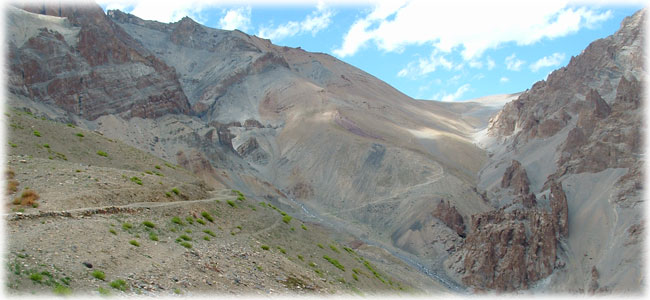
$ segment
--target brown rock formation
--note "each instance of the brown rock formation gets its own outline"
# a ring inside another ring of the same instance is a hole
[[[554,223],[558,225],[558,229],[560,237],[567,237],[569,233],[568,230],[568,206],[566,196],[562,188],[562,184],[554,182],[551,185],[551,191],[550,202]]]
[[[464,255],[464,275],[462,279],[463,283],[480,289],[493,289],[499,291],[513,291],[528,288],[530,284],[551,274],[555,265],[557,240],[556,235],[556,226],[550,213],[537,209],[520,210],[516,209],[510,212],[501,209],[472,216],[472,230],[468,235],[460,252]]]
[[[246,129],[257,128],[264,128],[264,127],[259,121],[252,119],[246,119],[243,125]]]
[[[465,231],[465,226],[462,215],[456,210],[455,206],[451,205],[448,201],[440,200],[440,201],[432,213],[432,215],[444,223],[448,227],[456,232],[459,236],[464,237],[466,236]]]
[[[530,183],[525,169],[522,166],[520,162],[516,160],[512,160],[511,164],[506,170],[502,178],[501,185],[502,188],[508,188],[512,187],[515,191],[516,194],[526,195],[530,193],[529,187]]]
[[[20,7],[34,13],[67,18],[72,25],[80,27],[77,45],[69,45],[60,33],[42,29],[38,35],[32,37],[23,45],[9,45],[9,62],[12,73],[10,80],[10,90],[15,93],[24,95],[38,101],[54,104],[68,111],[92,120],[102,115],[111,114],[119,114],[127,118],[133,117],[154,118],[169,113],[190,113],[190,107],[173,68],[168,66],[146,50],[130,36],[108,18],[98,5],[90,3],[68,3],[64,4],[46,3],[38,5],[31,3]]]

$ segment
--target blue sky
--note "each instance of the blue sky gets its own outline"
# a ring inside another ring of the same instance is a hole
[[[616,31],[624,17],[632,14],[643,6],[643,1],[616,2],[598,1],[430,1],[357,1],[353,2],[317,1],[286,1],[282,2],[254,1],[169,1],[99,0],[99,4],[105,9],[117,8],[143,18],[172,23],[187,15],[205,26],[226,29],[239,29],[249,34],[271,39],[274,44],[302,48],[308,51],[328,53],[383,80],[413,98],[449,101],[464,100],[489,95],[519,92],[531,87],[536,81],[544,79],[552,71],[567,64],[572,56],[576,56],[593,40],[610,35]]]

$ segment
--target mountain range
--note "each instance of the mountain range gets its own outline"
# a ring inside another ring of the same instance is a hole
[[[7,8],[8,94],[5,122],[9,139],[7,175],[11,212],[8,216],[9,293],[23,293],[34,289],[102,293],[110,287],[91,272],[101,267],[112,278],[123,278],[123,292],[162,294],[174,292],[269,293],[278,292],[369,293],[390,292],[458,293],[501,292],[640,293],[644,282],[643,252],[643,111],[645,8],[626,18],[614,35],[592,42],[581,54],[524,92],[453,103],[412,99],[381,80],[327,54],[274,45],[271,41],[241,32],[208,28],[187,17],[173,24],[150,21],[116,10],[103,11],[97,4],[12,5]],[[71,254],[57,249],[62,240],[76,245]],[[211,226],[202,245],[198,220]],[[42,264],[57,268],[39,271],[24,266]],[[33,202],[22,199],[28,191],[39,195]],[[139,217],[147,217],[158,226],[148,227]],[[145,257],[146,262],[132,262],[133,255]],[[189,241],[196,243],[193,247],[178,246]]]

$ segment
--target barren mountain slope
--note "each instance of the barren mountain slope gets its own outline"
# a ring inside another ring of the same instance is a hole
[[[471,135],[477,127],[444,106],[431,106],[409,98],[377,79],[330,56],[275,46],[267,41],[241,33],[206,28],[187,18],[171,25],[145,21],[117,12],[109,12],[109,18],[93,15],[92,22],[72,22],[63,36],[73,36],[95,26],[110,42],[102,55],[112,54],[115,47],[144,55],[175,70],[191,111],[167,110],[186,114],[133,114],[133,110],[92,105],[95,110],[89,115],[53,100],[63,99],[57,95],[16,93],[23,96],[12,100],[15,107],[26,107],[55,119],[77,124],[179,164],[196,173],[213,186],[231,186],[273,201],[285,209],[308,218],[313,215],[326,224],[346,224],[350,230],[368,242],[374,241],[395,251],[400,247],[432,263],[439,263],[458,240],[453,231],[432,214],[440,200],[451,201],[464,217],[489,209],[474,188],[478,169],[485,159],[484,152],[473,144]],[[16,20],[21,13],[34,20],[22,27],[29,28],[34,25],[49,27],[53,35],[67,21],[56,17],[46,17],[10,8],[8,14]],[[148,100],[149,89],[159,91],[154,73],[144,73],[150,81],[134,79],[128,82],[139,82],[138,91]],[[109,94],[130,97],[129,85],[104,82]],[[107,63],[92,67],[110,71],[130,64],[109,56]],[[80,47],[59,42],[46,46],[63,55]],[[9,82],[14,92],[47,84],[31,85],[19,80]],[[14,58],[36,50],[15,45],[10,52]],[[87,20],[82,15],[92,10],[75,9],[69,20]],[[13,60],[12,77],[22,78],[20,60]],[[47,7],[33,11],[58,16],[58,9]],[[11,25],[9,31],[35,35],[38,31],[21,29]],[[147,112],[158,107],[153,101],[141,107]],[[49,72],[54,77],[74,73],[76,67],[63,73]],[[44,53],[38,59],[54,60],[54,56]],[[26,69],[28,77],[42,71]],[[447,237],[437,240],[438,232]],[[24,40],[39,38],[24,36]],[[93,88],[82,86],[85,92]]]
[[[300,221],[271,204],[230,189],[208,190],[203,182],[184,169],[117,141],[69,124],[58,123],[26,110],[8,109],[2,120],[9,132],[9,144],[7,173],[10,183],[7,191],[11,213],[5,215],[7,226],[6,281],[9,294],[22,295],[32,292],[48,294],[134,294],[157,295],[223,293],[252,294],[364,294],[433,291],[441,289],[434,282],[402,263],[393,260],[390,268],[384,267],[390,256],[371,247],[348,248],[335,241],[347,237],[315,224]]]
[[[254,144],[255,155],[242,155],[258,173],[254,176],[269,182],[286,194],[337,222],[345,222],[362,234],[408,250],[423,257],[436,257],[446,254],[444,242],[434,242],[435,232],[413,232],[414,224],[421,224],[426,228],[437,221],[431,214],[438,198],[452,201],[465,216],[488,209],[480,196],[474,192],[475,175],[485,158],[483,152],[472,144],[471,135],[477,128],[446,107],[429,105],[413,100],[368,74],[327,55],[272,45],[270,41],[252,37],[237,31],[231,32],[207,28],[187,18],[172,24],[144,21],[134,16],[111,10],[109,15],[127,32],[180,73],[181,82],[196,115],[204,121],[223,123],[234,136],[231,142],[234,150]]]

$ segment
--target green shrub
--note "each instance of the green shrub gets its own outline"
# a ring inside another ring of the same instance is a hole
[[[204,230],[203,231],[203,232],[213,237],[216,237],[216,234],[210,230],[206,229]]]
[[[234,208],[236,206],[234,202],[231,200],[227,200],[228,205],[229,205]]]
[[[190,229],[186,229],[185,232],[188,233],[192,233],[192,230]]]
[[[268,250],[267,251],[271,248],[267,245],[263,245],[260,247],[264,250]]]
[[[202,219],[197,219],[196,221],[201,224],[204,225],[206,225],[205,221]]]
[[[97,155],[105,157],[108,157],[108,154],[106,152],[99,150],[95,153],[97,153]]]
[[[318,266],[313,262],[310,262],[308,265],[311,267],[315,268],[316,267]]]
[[[304,261],[304,257],[301,255],[297,255],[298,259],[302,261]]]
[[[41,283],[40,282],[42,281],[43,277],[43,275],[39,273],[34,273],[30,274],[30,279],[33,281]]]
[[[290,220],[291,222],[292,217],[288,215],[285,215],[282,219],[283,222],[287,224],[289,224]]]
[[[39,131],[33,131],[33,134],[37,137],[41,137],[41,135]]]
[[[286,250],[284,248],[277,246],[279,247],[277,247],[279,251],[283,254],[286,254]]]
[[[177,217],[173,217],[171,220],[173,223],[183,226],[184,224],[180,218],[176,216]]]
[[[127,222],[126,222],[122,224],[122,228],[125,230],[128,230],[132,228],[132,224],[131,224]]]
[[[140,245],[138,241],[134,240],[130,240],[129,243],[130,244],[134,246],[139,247]]]
[[[346,271],[345,270],[344,266],[340,264],[337,260],[329,257],[330,256],[324,255],[323,258],[325,259],[333,265],[342,271]]]
[[[153,232],[150,232],[149,235],[149,239],[153,241],[159,241],[159,239],[157,235]]]
[[[180,238],[186,241],[191,241],[192,239],[192,238],[185,234],[184,234],[180,236]]]
[[[334,252],[339,253],[341,252],[335,247],[336,246],[330,244],[329,246]]]
[[[145,173],[149,175],[153,175],[153,172],[152,172],[148,170],[146,170]]]
[[[192,247],[192,245],[188,242],[182,242],[179,244],[186,248],[191,249]]]
[[[386,282],[381,276],[367,260],[363,259],[363,263],[366,268],[373,273],[374,276],[379,280],[384,283],[386,283]]]
[[[355,281],[359,281],[358,276],[357,275],[353,273],[352,276]]]
[[[120,279],[112,281],[109,285],[113,288],[122,291],[126,291],[126,288],[127,286],[125,281],[121,279]]]
[[[43,146],[44,148],[48,148],[49,150],[50,146],[49,144],[44,144]]]
[[[98,290],[99,294],[105,296],[109,295],[110,294],[109,290],[106,289],[102,287],[99,287]]]
[[[194,223],[194,218],[192,216],[188,216],[185,218],[187,222],[191,225]]]
[[[324,246],[322,244],[318,243],[317,246],[322,249],[324,249]]]
[[[204,218],[212,223],[214,223],[214,218],[207,212],[206,211],[202,211],[201,214]]]
[[[91,274],[94,278],[101,280],[104,280],[105,278],[105,273],[102,271],[98,270],[94,270]]]
[[[171,191],[175,194],[178,195],[180,194],[180,191],[175,187],[174,189],[173,187]]]
[[[81,133],[77,133],[76,136],[80,137],[84,137],[84,134]]]
[[[54,294],[64,296],[72,294],[72,289],[68,287],[57,283],[53,289],[53,292]]]
[[[10,142],[9,142],[9,145],[14,148],[18,146],[14,143]]]
[[[108,231],[114,235],[117,235],[117,233],[114,229],[111,229]]]
[[[155,228],[155,224],[150,221],[145,221],[141,223],[143,224],[143,225],[149,228]]]
[[[301,224],[301,228],[306,231],[307,229],[307,227],[303,224]]]
[[[158,165],[155,165],[155,168],[160,170],[162,168]]]
[[[75,125],[70,123],[67,123],[67,126],[73,128],[75,128]]]
[[[143,185],[142,180],[138,177],[134,176],[130,178],[131,181],[139,185]]]
[[[165,192],[166,197],[171,197],[171,193],[169,192]]]
[[[203,239],[207,241],[210,241],[210,237],[208,236],[204,236]]]

